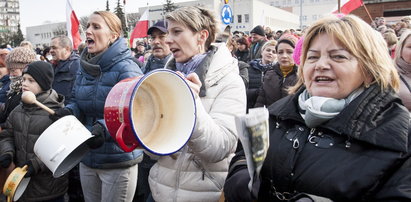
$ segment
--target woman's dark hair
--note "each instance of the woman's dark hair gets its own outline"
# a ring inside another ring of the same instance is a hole
[[[250,44],[246,37],[242,37],[238,39],[237,38],[237,43],[241,44],[246,45],[246,49],[249,49],[250,45]]]

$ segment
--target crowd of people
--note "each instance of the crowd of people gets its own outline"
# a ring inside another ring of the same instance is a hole
[[[77,50],[73,50],[72,41],[66,36],[55,36],[50,42],[50,46],[41,50],[24,41],[17,48],[0,48],[0,170],[28,165],[27,177],[32,178],[20,201],[72,201],[143,201],[301,201],[411,201],[411,30],[411,17],[403,17],[399,23],[388,25],[383,17],[376,18],[370,25],[354,15],[335,15],[323,18],[303,30],[272,30],[262,24],[250,29],[250,35],[228,29],[221,31],[217,16],[211,11],[199,6],[177,8],[147,29],[149,37],[137,42],[136,49],[130,49],[122,34],[120,18],[108,11],[95,11],[88,18],[85,43]],[[109,133],[104,118],[104,104],[110,90],[121,80],[139,76],[160,68],[172,70],[185,79],[194,96],[196,111],[195,127],[186,145],[174,154],[159,156],[144,150],[123,151]],[[85,142],[90,150],[78,165],[62,177],[54,178],[51,172],[33,151],[34,144],[44,130],[54,122],[67,115],[75,115],[93,136]],[[251,177],[247,167],[246,155],[238,138],[239,129],[234,119],[246,114],[249,109],[267,106],[269,114],[269,128],[270,144],[261,172]],[[24,91],[34,92],[37,100],[55,111],[52,115],[33,104],[22,103],[21,98]]]

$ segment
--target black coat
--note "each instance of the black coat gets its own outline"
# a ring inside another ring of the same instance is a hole
[[[30,182],[22,197],[19,201],[46,201],[63,195],[67,192],[68,180],[67,174],[55,179],[52,173],[40,159],[36,155],[34,152],[34,146],[37,140],[40,136],[53,122],[49,117],[49,113],[41,108],[34,104],[27,104],[21,103],[11,112],[5,124],[5,129],[2,130],[0,134],[0,154],[7,153],[11,154],[13,156],[13,160],[16,166],[22,167],[29,159],[32,163],[32,167],[34,171],[31,177]],[[36,95],[36,99],[40,102],[53,110],[61,109],[63,106],[64,99],[62,95],[58,95],[55,90],[49,90]]]
[[[4,108],[2,112],[1,110],[0,117],[0,126],[3,127],[5,126],[3,126],[12,110],[20,104],[22,92],[14,92],[8,95],[7,94],[7,99],[5,103],[4,104]]]
[[[277,196],[289,194],[306,193],[329,198],[334,201],[411,201],[411,150],[410,146],[411,137],[410,116],[398,97],[391,91],[381,92],[379,86],[373,85],[354,100],[337,116],[314,129],[307,128],[298,111],[298,94],[285,97],[269,107],[270,147],[260,174],[261,182],[258,197],[259,201],[278,201]],[[224,186],[237,186],[228,183]],[[226,199],[232,197],[226,195]],[[231,172],[230,176],[235,176]],[[231,170],[240,170],[231,168]]]
[[[250,53],[249,49],[245,49],[244,51],[237,50],[235,53],[236,58],[240,61],[242,61],[248,63],[250,60],[249,61]]]
[[[262,59],[258,59],[251,61],[248,69],[248,73],[249,79],[248,88],[246,92],[247,94],[247,109],[255,107],[254,106],[258,96],[259,90],[263,82],[264,75],[268,69],[270,69],[274,66],[270,65],[263,66],[260,64],[261,60]]]
[[[262,54],[262,48],[267,41],[268,40],[262,39],[264,40],[261,40],[251,45],[250,50],[249,60],[251,61],[252,60],[262,58],[261,52]],[[257,48],[254,47],[257,46]]]
[[[276,101],[288,95],[287,88],[294,85],[297,81],[297,67],[298,66],[294,65],[293,70],[285,78],[281,72],[279,63],[276,63],[271,69],[267,70],[264,76],[262,85],[259,90],[255,105],[253,106],[256,107],[269,106]]]
[[[55,74],[53,82],[52,87],[57,93],[62,94],[65,98],[64,104],[68,104],[70,100],[72,97],[72,91],[75,81],[77,73],[80,67],[80,57],[74,52],[72,52],[70,56],[65,60],[58,61],[57,65],[54,68],[54,74]]]

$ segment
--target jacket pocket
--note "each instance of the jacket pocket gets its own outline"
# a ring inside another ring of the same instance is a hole
[[[75,79],[75,75],[71,75],[68,71],[67,73],[61,74],[56,76],[55,79],[56,82],[60,82],[65,81],[69,82],[74,80]]]
[[[222,190],[223,186],[223,182],[220,183],[212,174],[212,173],[209,172],[201,162],[201,160],[200,160],[195,157],[194,156],[193,161],[195,166],[201,170],[202,174],[201,179],[202,180],[204,181],[206,177],[211,181],[218,190]]]

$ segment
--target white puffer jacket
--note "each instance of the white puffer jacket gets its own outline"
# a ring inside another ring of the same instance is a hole
[[[205,75],[199,75],[205,89],[206,95],[196,99],[197,113],[196,126],[192,135],[187,144],[178,152],[172,155],[159,157],[158,162],[150,170],[149,181],[152,194],[155,201],[176,201],[180,202],[189,201],[218,201],[222,190],[227,173],[229,164],[237,145],[237,133],[234,118],[236,116],[245,114],[246,106],[246,96],[244,84],[239,74],[237,60],[232,57],[225,44],[215,44],[204,60],[209,60],[208,62],[202,61],[196,72],[205,72]],[[175,70],[175,65],[170,63],[166,67],[166,68]],[[204,70],[208,64],[208,71]]]

